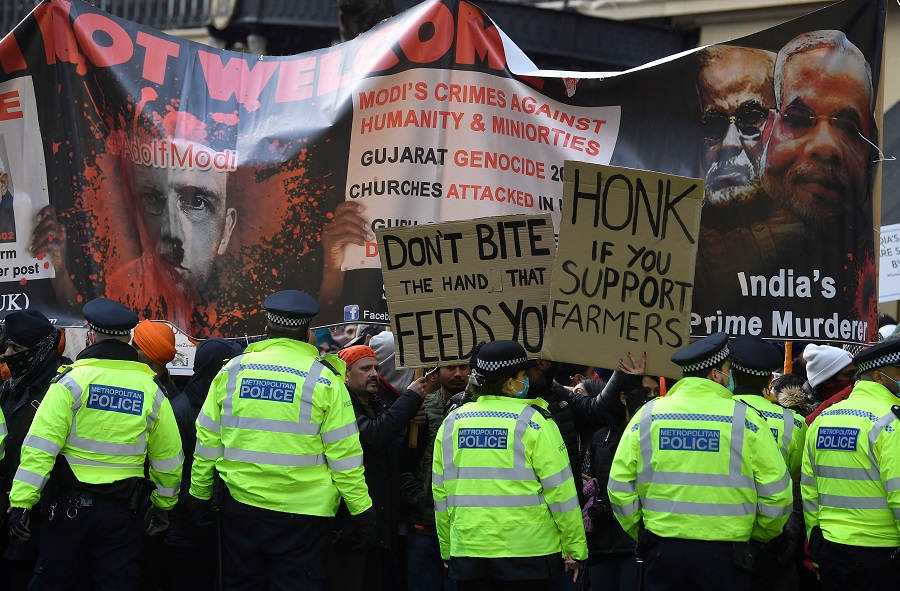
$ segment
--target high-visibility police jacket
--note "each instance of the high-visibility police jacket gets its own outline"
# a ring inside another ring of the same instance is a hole
[[[842,544],[869,547],[900,547],[900,419],[890,410],[899,401],[889,390],[874,381],[862,380],[855,385],[849,398],[822,412],[812,423],[807,436],[801,479],[801,487],[807,532],[819,524],[825,539]]]
[[[807,427],[806,423],[800,415],[789,409],[779,406],[757,393],[745,394],[738,389],[732,398],[742,401],[757,410],[764,418],[777,443],[782,456],[787,464],[792,479],[799,479]]]
[[[715,541],[767,541],[779,535],[792,509],[791,479],[771,432],[762,417],[747,405],[733,400],[731,392],[717,383],[703,378],[683,378],[664,397],[652,400],[642,407],[630,421],[621,439],[613,461],[608,487],[612,508],[624,530],[636,540],[641,519],[648,531],[663,537]]]
[[[175,505],[180,484],[183,458],[180,437],[171,407],[149,367],[140,362],[111,359],[86,358],[60,368],[60,373],[51,384],[36,413],[22,447],[20,464],[14,478],[10,496],[10,506],[29,508],[36,504],[59,454],[67,460],[78,481],[87,484],[107,484],[134,477],[143,478],[146,458],[150,460],[149,476],[157,486],[150,499],[159,508],[170,509]]]
[[[197,420],[197,439],[191,478],[191,495],[201,499],[211,499],[214,469],[220,474],[232,497],[241,503],[287,513],[321,516],[335,516],[341,495],[353,516],[372,506],[364,479],[363,460],[355,414],[342,375],[346,365],[335,355],[324,359],[337,373],[318,360],[316,347],[293,339],[277,338],[250,344],[245,353],[229,361],[215,378]]]
[[[542,556],[558,553],[583,561],[588,555],[581,512],[565,445],[556,425],[540,413],[532,404],[546,405],[545,401],[509,398],[504,396],[480,396],[477,401],[464,405],[449,414],[438,431],[434,444],[432,485],[436,523],[442,558],[459,557],[504,558]]]
[[[7,437],[8,431],[6,421],[1,409],[0,412],[0,461],[5,457],[5,442]]]

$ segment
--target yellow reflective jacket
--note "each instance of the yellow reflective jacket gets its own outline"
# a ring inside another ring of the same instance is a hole
[[[23,444],[20,465],[15,475],[10,495],[10,506],[30,508],[36,503],[59,454],[66,458],[76,478],[85,484],[105,484],[144,475],[145,459],[150,458],[150,477],[158,487],[151,494],[151,500],[159,508],[170,509],[175,505],[180,484],[183,458],[180,437],[171,407],[148,365],[134,361],[87,358],[75,361],[71,366],[62,366],[39,406]]]
[[[342,376],[346,365],[336,356],[328,356],[323,362],[318,359],[316,347],[293,339],[277,338],[251,344],[244,354],[228,362],[214,380],[197,420],[197,440],[191,477],[191,495],[201,499],[211,499],[214,469],[220,474],[233,498],[242,503],[281,512],[321,516],[335,516],[341,496],[354,516],[372,505],[364,479],[362,454],[355,414]]]
[[[648,531],[663,537],[716,541],[767,541],[779,535],[792,509],[791,479],[771,432],[762,417],[747,405],[733,400],[731,392],[714,381],[700,378],[683,378],[664,397],[652,400],[642,407],[630,421],[621,439],[612,464],[608,488],[612,508],[623,529],[636,540],[641,520]]]
[[[736,400],[740,400],[757,410],[764,418],[777,442],[780,451],[787,464],[792,479],[799,480],[807,427],[805,420],[797,413],[789,409],[781,407],[758,394],[736,394],[732,397]]]
[[[497,558],[542,556],[558,553],[583,561],[588,556],[581,512],[565,445],[558,428],[552,420],[546,419],[532,404],[545,404],[542,400],[517,399],[501,396],[480,396],[476,402],[467,404],[450,413],[439,430],[434,443],[432,488],[434,495],[435,514],[442,558],[459,557]]]
[[[810,426],[806,442],[801,479],[801,488],[807,532],[819,524],[825,539],[842,544],[867,547],[900,547],[900,420],[891,410],[899,401],[888,389],[874,381],[862,380],[855,385],[849,398],[834,405],[821,413]]]
[[[0,461],[5,457],[5,442],[8,432],[8,431],[4,415],[0,409]]]

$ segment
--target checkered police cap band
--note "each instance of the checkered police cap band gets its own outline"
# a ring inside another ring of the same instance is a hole
[[[900,352],[893,352],[876,358],[872,360],[858,363],[857,367],[858,373],[864,373],[873,369],[880,367],[900,364]]]
[[[307,316],[295,318],[291,318],[279,315],[269,311],[267,314],[268,321],[275,324],[291,327],[301,326],[309,323],[314,316]]]
[[[494,372],[504,368],[511,367],[517,365],[522,364],[527,362],[527,358],[523,357],[517,359],[497,361],[485,361],[481,359],[476,359],[476,364],[478,368],[488,372]]]
[[[751,375],[760,376],[770,376],[773,372],[769,370],[765,370],[750,368],[745,366],[739,363],[732,359],[731,362],[732,367],[736,369],[741,372]]]
[[[93,331],[105,334],[119,336],[126,336],[131,334],[131,329],[115,329],[103,328],[90,323],[88,323],[88,327]]]
[[[689,365],[684,365],[680,366],[684,373],[689,373],[699,371],[703,369],[710,368],[725,360],[730,354],[728,347],[726,346],[712,357],[700,361]]]

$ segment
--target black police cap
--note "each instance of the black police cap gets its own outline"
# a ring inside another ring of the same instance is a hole
[[[889,339],[871,346],[863,350],[853,358],[853,362],[856,366],[859,373],[864,373],[880,367],[892,365],[900,365],[900,338],[889,338]]]
[[[83,315],[92,330],[106,334],[120,336],[129,335],[139,321],[138,315],[122,304],[106,298],[96,298],[83,306]]]
[[[297,290],[282,290],[272,294],[265,299],[262,304],[263,309],[267,311],[269,322],[283,326],[294,327],[308,324],[320,312],[320,307],[317,301],[310,296]]]
[[[478,373],[487,377],[493,377],[514,376],[520,371],[528,368],[534,365],[534,361],[528,359],[524,347],[517,341],[503,340],[486,343],[480,348],[470,362],[471,367]]]
[[[733,367],[739,371],[747,374],[759,376],[769,376],[775,371],[783,367],[783,355],[778,348],[756,336],[747,335],[734,338],[728,345],[730,352],[729,358]]]
[[[707,368],[711,368],[720,363],[729,356],[728,335],[722,331],[698,340],[675,353],[671,358],[672,362],[680,366],[683,372],[688,373],[696,372]]]

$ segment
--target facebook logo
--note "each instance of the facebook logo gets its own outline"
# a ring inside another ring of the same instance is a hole
[[[355,321],[359,320],[359,305],[348,305],[344,307],[344,321]]]

